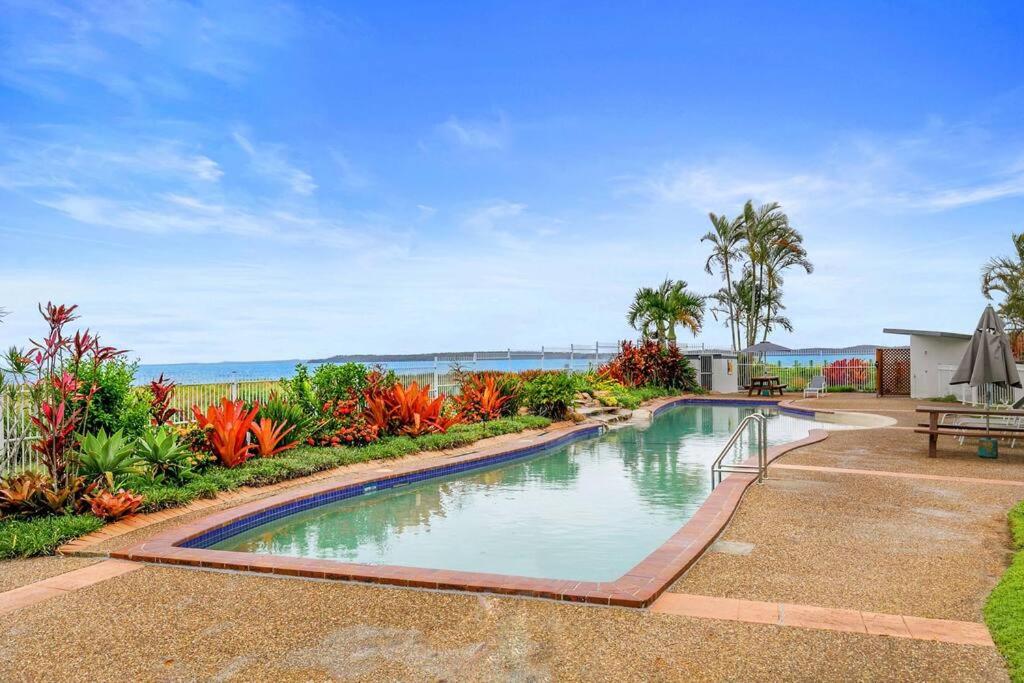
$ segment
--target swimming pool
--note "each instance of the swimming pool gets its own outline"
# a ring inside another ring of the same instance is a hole
[[[507,592],[613,604],[645,605],[701,553],[726,522],[753,476],[733,474],[711,492],[709,466],[742,418],[756,409],[768,416],[768,434],[774,456],[795,443],[824,439],[825,430],[847,427],[818,421],[764,404],[678,401],[658,411],[649,423],[602,432],[598,427],[584,426],[533,438],[535,443],[454,457],[448,464],[380,470],[354,484],[332,483],[229,510],[119,554],[134,559],[432,587]],[[732,457],[741,461],[750,455],[753,444],[741,441]]]
[[[711,491],[709,466],[742,418],[756,409],[750,406],[690,405],[673,408],[654,418],[647,428],[624,427],[593,438],[571,442],[524,458],[337,501],[264,524],[209,546],[219,550],[478,572],[508,573],[530,577],[608,581],[618,578],[664,542],[695,513]],[[778,445],[807,437],[809,429],[826,425],[761,407],[769,417],[769,443]],[[737,449],[737,458],[750,456],[748,443]]]

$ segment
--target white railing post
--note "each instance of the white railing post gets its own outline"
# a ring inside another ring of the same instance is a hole
[[[570,347],[569,370],[571,374],[574,370],[574,346],[571,342]]]
[[[433,361],[433,385],[432,398],[436,398],[439,394],[439,388],[438,384],[439,380],[438,375],[438,358],[435,354]]]
[[[541,347],[540,368],[542,370],[544,370],[545,366],[545,352],[543,344]]]
[[[236,373],[232,373],[232,378],[230,388],[230,401],[238,401],[238,382]]]

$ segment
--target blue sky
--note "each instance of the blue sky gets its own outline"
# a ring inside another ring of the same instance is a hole
[[[817,272],[786,279],[786,305],[797,330],[776,340],[789,346],[901,342],[880,333],[883,326],[967,330],[980,314],[979,269],[988,257],[1009,251],[1009,233],[1024,226],[1024,7],[1018,3],[719,3],[706,7],[672,3],[65,3],[0,1],[0,304],[13,312],[0,329],[3,346],[38,333],[36,301],[79,302],[85,323],[148,362],[294,358],[345,352],[401,352],[565,345],[630,337],[623,315],[635,288],[671,276],[709,292],[719,283],[703,273],[708,210],[733,215],[746,199],[781,202],[804,237]],[[727,344],[728,330],[709,319],[703,341]]]

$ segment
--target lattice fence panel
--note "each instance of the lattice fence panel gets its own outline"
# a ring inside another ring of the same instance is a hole
[[[911,395],[910,347],[898,347],[896,348],[881,348],[877,350],[878,394],[882,396],[887,395]]]

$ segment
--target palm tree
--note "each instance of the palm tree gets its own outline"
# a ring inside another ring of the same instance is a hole
[[[704,298],[688,290],[686,281],[675,281],[667,278],[656,288],[645,287],[638,290],[627,314],[627,321],[630,326],[639,331],[645,339],[653,339],[664,347],[677,342],[676,325],[682,325],[696,335],[700,330],[703,322],[704,306]]]
[[[642,287],[636,293],[634,299],[627,313],[627,322],[633,328],[639,331],[644,339],[653,339],[661,345],[666,335],[666,322],[667,316],[663,303],[664,303],[657,290],[649,287]]]
[[[999,257],[990,259],[982,269],[982,292],[987,299],[993,299],[993,292],[1001,293],[1005,299],[998,305],[998,312],[1016,332],[1024,329],[1024,233],[1015,233],[1011,235],[1014,246],[1014,255],[1010,257]]]
[[[659,290],[664,298],[668,322],[667,343],[676,344],[676,324],[681,325],[695,336],[700,332],[703,322],[705,298],[687,289],[687,283],[683,281],[674,281],[666,279],[662,284]]]
[[[738,221],[738,229],[742,231],[743,244],[741,249],[746,255],[748,260],[743,269],[749,272],[752,278],[752,285],[749,289],[749,305],[746,311],[746,344],[751,345],[757,342],[762,320],[761,313],[766,309],[765,300],[767,290],[765,280],[773,245],[800,236],[789,225],[789,219],[776,201],[755,208],[752,200],[748,200]]]
[[[771,326],[770,320],[774,314],[771,309],[773,304],[777,307],[781,307],[781,286],[783,282],[782,274],[788,269],[795,266],[802,268],[808,274],[813,272],[814,266],[808,259],[806,250],[803,246],[803,237],[798,231],[790,227],[787,220],[785,228],[779,230],[765,248],[764,270],[765,274],[766,300],[764,308],[765,322],[762,341],[767,341]]]
[[[730,330],[732,350],[738,350],[740,341],[739,332],[739,323],[734,305],[733,286],[731,272],[731,264],[740,257],[739,243],[741,238],[739,219],[730,220],[725,216],[710,212],[709,217],[714,230],[709,231],[701,238],[702,242],[707,241],[711,243],[712,251],[705,264],[705,270],[709,275],[713,273],[713,265],[717,264],[722,270],[726,284],[724,297],[714,297],[726,306]]]

